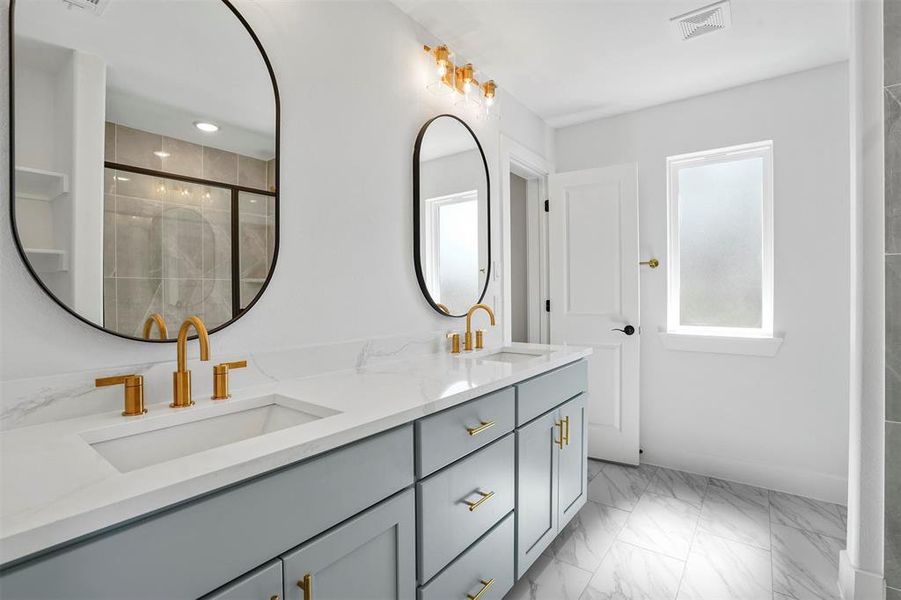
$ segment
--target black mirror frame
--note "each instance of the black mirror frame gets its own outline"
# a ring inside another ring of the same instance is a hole
[[[452,118],[464,126],[474,140],[479,151],[485,172],[486,184],[487,252],[487,261],[485,282],[479,298],[473,304],[481,303],[486,295],[490,280],[492,259],[491,246],[491,183],[490,173],[484,151],[480,142],[472,128],[460,118],[451,114],[440,114],[426,121],[419,131],[415,143],[413,157],[413,256],[417,280],[423,295],[431,307],[442,316],[454,318],[463,318],[466,314],[453,315],[441,310],[432,297],[425,282],[420,252],[421,238],[422,234],[420,230],[420,157],[422,141],[430,125],[438,119],[446,117]]]
[[[20,256],[27,270],[38,285],[44,292],[70,315],[98,330],[123,339],[148,343],[175,343],[177,338],[157,339],[146,339],[128,335],[108,329],[82,316],[59,299],[43,282],[28,259],[18,234],[15,209],[15,30],[15,11],[17,0],[10,0],[8,21],[9,117],[9,182],[10,224],[13,240]],[[280,238],[280,99],[277,81],[271,62],[260,40],[247,21],[229,0],[220,0],[233,14],[244,27],[260,53],[270,77],[273,89],[275,105],[275,237],[272,260],[268,274],[256,296],[237,316],[209,330],[210,335],[220,331],[238,320],[250,311],[267,289],[275,270],[278,258]],[[196,334],[188,337],[195,340]]]

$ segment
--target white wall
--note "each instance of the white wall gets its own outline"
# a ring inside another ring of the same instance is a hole
[[[461,327],[460,321],[441,317],[428,306],[416,283],[412,257],[412,151],[416,135],[424,120],[441,112],[453,112],[449,104],[426,93],[422,44],[435,41],[389,2],[254,2],[246,0],[237,3],[268,51],[279,82],[282,108],[281,234],[279,258],[272,283],[259,302],[245,317],[211,339],[213,354],[221,356],[327,342]],[[8,234],[0,235],[0,379],[5,380],[174,359],[174,345],[153,345],[118,339],[74,320],[41,292],[24,269]],[[481,123],[465,115],[485,148],[493,183],[497,184],[498,141],[500,132],[547,156],[552,145],[549,127],[507,95],[501,96],[502,120]],[[8,136],[6,33],[2,37],[0,108],[3,138],[0,142],[0,161],[7,160]],[[0,168],[0,230],[8,232],[8,184],[6,171]],[[499,281],[494,279],[485,300],[499,306]],[[498,221],[495,210],[492,253],[499,260]],[[492,185],[493,208],[498,207],[498,185]],[[4,3],[0,21],[6,27],[8,6]],[[500,337],[499,328],[492,328],[488,335]]]
[[[642,269],[641,442],[646,462],[742,481],[844,503],[847,489],[849,348],[849,174],[848,67],[842,63],[624,115],[558,130],[555,145],[558,172],[638,161],[639,170],[641,257],[659,257],[663,266],[656,270]],[[774,141],[775,179],[775,331],[786,339],[775,358],[708,354],[665,349],[655,332],[666,327],[666,156],[769,139]]]

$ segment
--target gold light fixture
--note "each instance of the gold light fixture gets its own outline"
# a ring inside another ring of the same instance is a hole
[[[436,77],[427,84],[427,89],[437,95],[446,95],[451,94],[455,96],[454,104],[464,109],[476,109],[480,118],[497,118],[496,99],[497,86],[494,80],[489,80],[481,84],[476,78],[477,68],[470,62],[459,65],[454,63],[453,54],[446,44],[435,47],[424,45],[423,49],[434,65]],[[484,111],[479,109],[484,106]]]

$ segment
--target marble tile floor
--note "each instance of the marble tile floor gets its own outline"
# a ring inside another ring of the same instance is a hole
[[[838,554],[845,544],[846,512],[843,506],[703,476],[646,465],[632,467],[590,460],[587,504],[507,595],[507,600],[838,600]]]

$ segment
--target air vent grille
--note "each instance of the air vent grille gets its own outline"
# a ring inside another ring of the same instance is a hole
[[[61,0],[61,2],[69,8],[76,8],[86,10],[95,14],[96,15],[100,15],[110,0]]]
[[[678,16],[670,19],[675,35],[684,41],[690,40],[712,32],[728,29],[731,25],[731,9],[729,0],[725,0]]]

